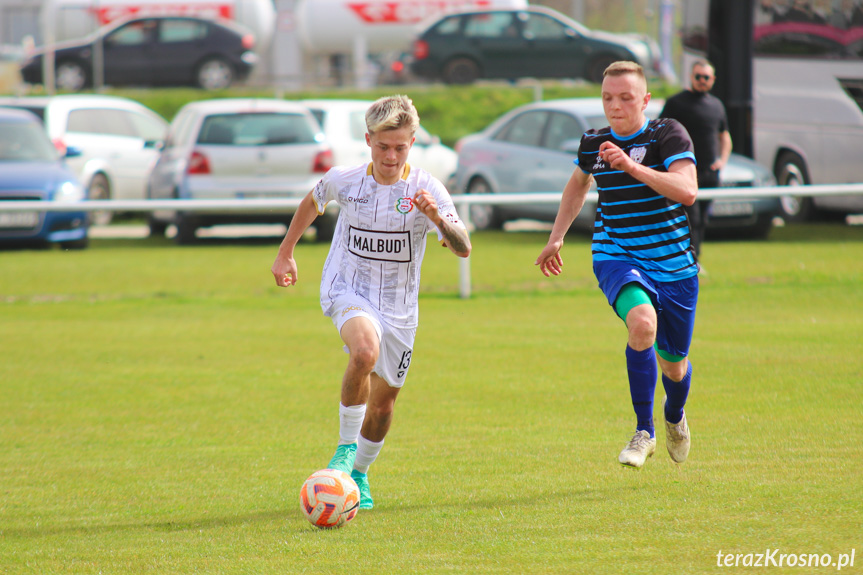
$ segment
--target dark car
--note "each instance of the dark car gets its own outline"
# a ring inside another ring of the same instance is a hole
[[[88,217],[85,211],[38,211],[40,202],[50,201],[76,204],[86,199],[86,191],[72,171],[67,167],[48,137],[39,119],[33,114],[24,110],[0,108],[0,201],[21,201],[32,202],[33,209],[24,211],[0,211],[0,245],[40,242],[57,243],[68,249],[82,249],[88,246]],[[71,156],[79,153],[70,147],[66,153]]]
[[[639,62],[649,74],[659,71],[660,60],[655,42],[640,36],[593,31],[560,13],[547,8],[536,6],[518,10],[488,9],[459,12],[442,17],[426,28],[414,43],[411,69],[416,75],[455,84],[471,83],[478,79],[515,79],[523,77],[550,78],[581,78],[600,83],[605,68],[614,61],[625,60]]]
[[[158,85],[195,86],[210,90],[223,89],[235,82],[244,80],[250,73],[258,57],[253,51],[255,40],[251,32],[231,22],[218,22],[190,17],[145,17],[125,20],[107,25],[79,41],[62,43],[55,46],[56,85],[61,90],[77,91],[94,84],[94,62],[98,61],[97,47],[102,46],[103,73],[102,82],[107,85],[154,86]],[[31,84],[43,84],[43,56],[46,50],[42,48],[22,63],[21,72],[24,81]]]

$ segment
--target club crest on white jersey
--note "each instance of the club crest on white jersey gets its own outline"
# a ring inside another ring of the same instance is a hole
[[[406,197],[402,197],[397,200],[395,206],[397,211],[402,214],[406,214],[410,213],[413,209],[414,205],[412,198]]]

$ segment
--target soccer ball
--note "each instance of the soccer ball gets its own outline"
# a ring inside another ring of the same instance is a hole
[[[331,469],[323,469],[312,474],[304,483],[300,492],[300,505],[303,512],[311,524],[320,528],[339,528],[354,518],[359,508],[360,496],[358,487],[350,475],[342,471]]]

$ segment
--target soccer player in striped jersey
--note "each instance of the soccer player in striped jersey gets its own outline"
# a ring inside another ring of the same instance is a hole
[[[591,182],[595,180],[599,194],[592,245],[593,266],[599,285],[613,309],[626,325],[629,334],[625,353],[632,404],[636,415],[636,434],[619,455],[620,464],[640,468],[656,449],[652,405],[660,366],[666,398],[663,404],[667,448],[673,461],[683,463],[689,453],[690,439],[684,408],[690,387],[692,368],[688,358],[693,329],[698,290],[698,268],[691,243],[689,223],[684,207],[693,204],[697,195],[696,169],[692,143],[686,130],[673,119],[648,120],[643,113],[650,99],[642,67],[632,62],[615,62],[605,69],[601,95],[609,127],[587,131],[583,136],[574,171],[563,192],[561,204],[548,242],[535,262],[546,276],[561,274],[563,263],[561,252],[565,234],[583,206]]]
[[[394,405],[410,366],[417,324],[420,271],[429,231],[436,231],[438,240],[458,257],[467,257],[472,249],[468,234],[444,185],[424,170],[406,164],[420,120],[411,100],[403,95],[378,99],[366,112],[367,142],[371,149],[371,164],[332,168],[302,201],[291,222],[271,270],[279,287],[294,286],[298,280],[294,249],[301,236],[330,202],[335,202],[340,210],[332,244],[323,270],[320,294],[322,310],[336,326],[350,356],[341,387],[339,443],[327,467],[349,472],[360,488],[360,509],[373,508],[367,472],[381,450],[393,416]]]

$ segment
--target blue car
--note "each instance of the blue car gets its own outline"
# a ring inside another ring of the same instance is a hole
[[[86,200],[86,191],[75,175],[66,165],[49,139],[39,119],[31,113],[21,110],[0,108],[0,245],[42,243],[58,243],[66,249],[82,249],[88,246],[88,214],[83,211],[72,211],[46,212],[38,210],[38,201],[79,202]],[[2,211],[2,201],[34,201],[33,211]],[[73,149],[67,156],[77,155]]]

